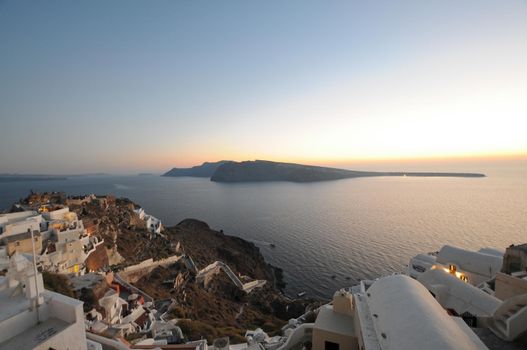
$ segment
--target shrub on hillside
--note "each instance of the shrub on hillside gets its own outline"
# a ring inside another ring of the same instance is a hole
[[[44,270],[43,274],[43,279],[45,288],[51,291],[53,291],[70,297],[75,298],[75,293],[71,286],[70,282],[66,276],[45,271]]]
[[[242,331],[233,327],[222,327],[216,328],[206,323],[199,321],[187,320],[179,320],[176,326],[179,326],[187,339],[192,341],[195,340],[206,339],[209,344],[212,344],[213,340],[222,337],[229,337],[231,343],[233,344],[245,342],[245,338],[243,336]]]

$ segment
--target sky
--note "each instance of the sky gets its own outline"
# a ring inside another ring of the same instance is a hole
[[[387,160],[488,157],[523,157],[527,155],[527,0],[426,1],[246,1],[39,1],[1,0],[0,11],[0,173],[70,173],[159,171],[223,159],[237,160],[264,159],[328,165]]]

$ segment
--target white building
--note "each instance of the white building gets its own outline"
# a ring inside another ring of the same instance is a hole
[[[402,275],[386,276],[370,283],[361,282],[361,286],[352,293],[343,290],[336,293],[332,303],[321,307],[314,324],[305,324],[293,330],[279,350],[286,350],[300,348],[310,341],[313,350],[386,350],[435,349],[439,350],[458,349],[488,349],[460,317],[450,317],[424,286],[410,277]]]
[[[134,211],[138,216],[139,218],[145,222],[146,227],[151,234],[151,238],[155,238],[156,235],[161,234],[163,227],[161,220],[153,216],[146,213],[143,208],[137,208],[139,209],[134,209]]]
[[[492,316],[495,310],[501,305],[502,301],[470,284],[466,283],[455,276],[447,272],[440,268],[436,268],[423,273],[418,279],[434,296],[441,306],[446,309],[451,310],[460,315],[467,313],[476,316],[488,317]]]
[[[440,268],[473,285],[478,285],[493,279],[501,269],[503,262],[503,254],[497,250],[488,248],[484,248],[477,252],[463,249],[447,245],[444,245],[439,252],[431,254],[419,254],[411,259],[408,266],[407,274],[413,278],[417,278],[425,272],[433,268]]]
[[[482,290],[471,285],[440,269],[433,269],[421,275],[418,280],[431,292],[442,307],[458,315],[466,315],[472,317],[473,327],[484,328],[488,328],[500,338],[507,341],[513,341],[527,333],[527,294],[516,295],[503,301],[495,297],[488,294]]]
[[[163,228],[161,220],[151,215],[145,215],[145,223],[147,228],[152,234],[157,235],[155,234],[160,234]]]
[[[22,211],[24,212],[19,212],[3,214],[0,214],[0,237],[7,237],[13,235],[24,233],[28,232],[28,230],[35,231],[41,231],[42,216],[35,211]]]
[[[0,350],[23,349],[59,349],[82,350],[87,349],[82,302],[44,289],[42,276],[26,258],[16,252],[10,259],[10,265],[6,277],[0,277]],[[93,343],[91,349],[98,349]]]
[[[76,213],[70,212],[68,207],[64,207],[50,212],[43,213],[43,217],[47,220],[47,231],[43,234],[48,240],[38,260],[46,270],[58,273],[68,273],[79,274],[83,273],[84,263],[90,254],[94,252],[98,246],[105,241],[94,236],[88,236],[82,221],[78,217]]]
[[[83,224],[75,212],[70,212],[68,207],[60,207],[53,210],[45,211],[40,214],[34,211],[27,211],[0,215],[0,241],[7,242],[10,238],[18,235],[27,234],[28,230],[37,234],[42,243],[37,251],[39,263],[48,271],[59,273],[70,273],[79,274],[83,273],[84,263],[88,257],[103,241],[94,236],[88,236]],[[14,249],[20,253],[32,252],[27,250],[27,244]]]

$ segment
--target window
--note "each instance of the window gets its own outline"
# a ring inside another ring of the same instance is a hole
[[[325,341],[325,350],[339,350],[339,348],[340,348],[338,343],[331,342],[329,341]]]
[[[419,265],[413,264],[412,267],[415,271],[422,273],[423,273],[427,270],[425,268]]]

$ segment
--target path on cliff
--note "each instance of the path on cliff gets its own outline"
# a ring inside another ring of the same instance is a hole
[[[203,280],[212,274],[217,274],[220,270],[226,273],[230,280],[240,289],[246,292],[246,293],[250,293],[253,289],[258,288],[263,286],[267,281],[263,280],[255,280],[244,284],[228,265],[220,261],[216,261],[203,269],[199,271],[196,277],[197,280]]]

